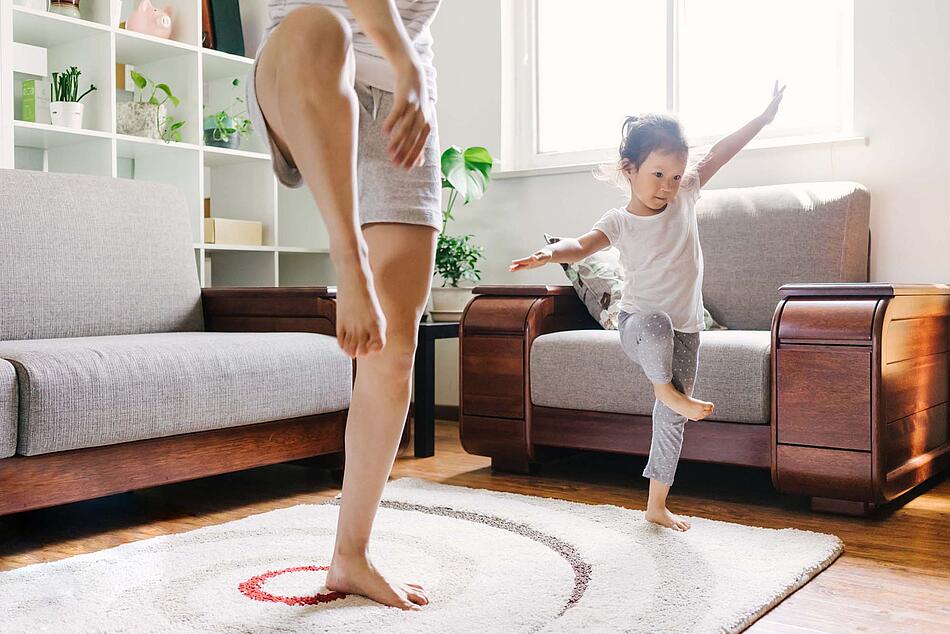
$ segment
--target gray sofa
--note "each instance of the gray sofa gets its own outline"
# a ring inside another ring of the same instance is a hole
[[[705,308],[727,329],[701,332],[700,364],[694,390],[697,397],[717,402],[711,420],[766,426],[770,421],[770,376],[771,324],[777,303],[779,286],[792,282],[867,282],[869,254],[869,194],[857,183],[833,182],[704,191],[697,210],[705,264],[703,295]],[[651,416],[655,398],[651,384],[623,352],[615,331],[580,330],[545,334],[534,340],[531,352],[531,402],[542,406]]]
[[[183,194],[174,186],[130,180],[0,169],[0,513],[59,503],[143,486],[342,450],[343,424],[351,395],[353,364],[335,343],[333,289],[200,289],[191,227]],[[58,479],[56,486],[32,486],[21,474]]]

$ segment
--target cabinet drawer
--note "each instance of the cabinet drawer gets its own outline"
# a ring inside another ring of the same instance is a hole
[[[464,414],[524,419],[524,358],[522,337],[467,335],[461,349],[461,400]]]
[[[777,352],[776,411],[777,443],[870,451],[870,349],[850,348],[835,349],[802,347],[780,347]]]

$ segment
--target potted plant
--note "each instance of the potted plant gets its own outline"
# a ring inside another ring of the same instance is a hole
[[[458,146],[451,146],[444,151],[441,158],[442,186],[449,191],[447,206],[443,213],[443,229],[438,237],[435,262],[435,272],[443,279],[443,285],[432,289],[432,308],[431,313],[433,321],[458,321],[471,296],[471,287],[458,286],[463,280],[474,283],[479,281],[481,272],[477,267],[479,260],[483,259],[483,248],[472,242],[473,235],[451,235],[446,233],[448,221],[453,219],[452,212],[457,200],[461,197],[464,205],[481,198],[488,186],[494,159],[484,147],[470,147],[463,151]]]
[[[229,112],[236,106],[244,103],[244,99],[238,96],[229,107],[205,117],[203,125],[205,145],[235,149],[240,146],[241,138],[246,138],[251,132],[251,121],[247,117],[246,107],[241,113],[236,114]],[[239,79],[234,78],[231,85],[236,88],[240,83]]]
[[[53,125],[75,128],[82,128],[83,104],[79,101],[91,92],[97,90],[95,85],[91,84],[89,89],[82,94],[78,96],[78,79],[81,72],[77,67],[73,66],[61,73],[52,73],[52,99],[49,105],[51,121]]]
[[[176,107],[181,103],[167,84],[156,82],[132,70],[130,74],[139,92],[138,98],[131,101],[117,103],[117,133],[156,139],[180,140],[179,130],[185,121],[177,121],[166,115],[165,103],[169,101]],[[144,96],[149,87],[151,92],[146,100]],[[157,96],[160,91],[164,97]]]

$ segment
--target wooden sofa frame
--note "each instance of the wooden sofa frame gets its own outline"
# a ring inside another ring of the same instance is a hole
[[[861,515],[897,497],[943,469],[950,461],[948,394],[950,359],[950,286],[869,284],[783,285],[772,325],[771,388],[771,425],[713,421],[692,425],[684,440],[682,459],[771,469],[773,482],[778,491],[811,497],[813,509]],[[460,434],[463,447],[470,453],[492,457],[492,469],[526,474],[560,448],[566,448],[645,455],[650,451],[651,417],[535,406],[530,399],[530,351],[533,340],[546,333],[577,329],[600,329],[570,286],[566,285],[479,286],[463,315],[460,331]]]

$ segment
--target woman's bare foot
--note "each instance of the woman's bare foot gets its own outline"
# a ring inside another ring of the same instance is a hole
[[[690,420],[700,420],[709,416],[714,410],[714,404],[687,396],[678,390],[671,384],[654,384],[654,388],[656,397],[671,409]]]
[[[328,589],[346,594],[355,594],[363,596],[385,605],[406,610],[422,610],[421,606],[427,605],[429,601],[425,590],[419,584],[390,582],[380,573],[366,557],[345,557],[334,554],[325,584]]]
[[[658,509],[648,508],[645,514],[645,519],[649,521],[665,527],[670,528],[676,531],[684,532],[690,528],[690,524],[681,518],[673,514],[664,506]]]
[[[365,253],[336,257],[333,261],[338,278],[336,304],[337,308],[336,317],[337,339],[342,350],[352,358],[381,350],[385,345],[386,320],[378,301],[373,283],[373,276]]]

